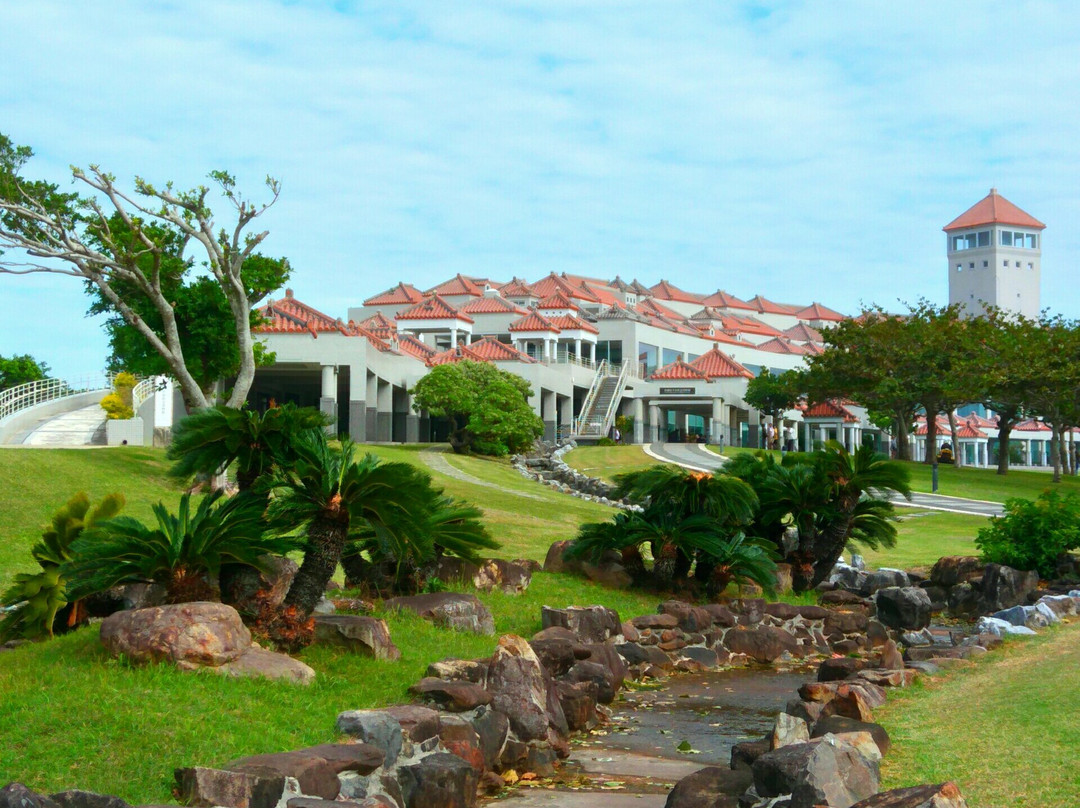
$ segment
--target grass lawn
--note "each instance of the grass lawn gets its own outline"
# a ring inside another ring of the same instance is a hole
[[[1080,477],[1063,476],[1061,482],[1055,485],[1049,472],[1010,469],[1006,476],[998,475],[995,469],[983,469],[967,467],[958,468],[944,464],[939,464],[939,486],[937,494],[1000,502],[1015,497],[1034,499],[1045,489],[1053,487],[1059,490],[1080,492]],[[910,468],[913,491],[931,492],[931,467],[923,463],[904,463]]]
[[[891,567],[905,569],[920,567],[929,568],[942,556],[955,555],[979,555],[974,542],[978,530],[988,524],[988,519],[983,517],[935,511],[922,511],[904,507],[896,509],[901,519],[896,546],[875,551],[864,548],[855,550],[862,555],[869,567]]]
[[[649,468],[659,462],[645,453],[641,445],[621,445],[617,446],[581,446],[565,455],[563,459],[571,467],[587,475],[610,481],[616,474]]]
[[[1075,687],[1076,672],[1080,667],[1080,621],[1045,632],[1039,638],[1020,638],[985,656],[971,669],[959,670],[904,691],[892,691],[889,702],[877,711],[875,719],[885,726],[893,739],[892,750],[882,763],[883,789],[956,780],[970,808],[1075,808],[1080,794],[1080,771],[1075,762],[1080,743],[1080,688]]]

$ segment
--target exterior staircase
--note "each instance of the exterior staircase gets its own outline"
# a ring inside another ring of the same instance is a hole
[[[630,361],[624,361],[621,366],[613,367],[603,360],[598,367],[580,414],[574,424],[574,439],[597,439],[607,436],[613,424],[626,384]]]

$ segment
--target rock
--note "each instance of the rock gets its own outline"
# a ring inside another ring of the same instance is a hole
[[[760,740],[754,741],[745,741],[734,744],[731,749],[730,768],[734,770],[747,769],[751,768],[756,760],[771,750],[771,735]]]
[[[929,646],[934,644],[934,636],[926,627],[918,631],[905,632],[901,634],[900,639],[902,644],[906,647],[914,647]]]
[[[492,696],[486,689],[477,684],[460,680],[445,680],[426,677],[409,688],[410,693],[433,701],[443,709],[452,712],[464,712],[492,702]]]
[[[837,742],[846,744],[854,748],[865,758],[872,763],[879,764],[883,756],[872,735],[864,730],[857,732],[831,733],[821,736],[825,739],[834,738]]]
[[[378,801],[374,798],[364,798],[363,802],[358,802],[347,800],[324,800],[319,798],[305,797],[294,797],[287,800],[285,808],[380,808],[388,803]]]
[[[1076,616],[1078,612],[1077,604],[1075,599],[1067,595],[1045,595],[1039,599],[1035,606],[1042,604],[1052,611],[1057,617]]]
[[[477,710],[472,720],[472,724],[477,734],[481,751],[483,755],[485,768],[490,771],[497,768],[509,736],[509,721],[504,713],[485,707]]]
[[[454,583],[472,582],[479,569],[478,565],[465,559],[444,555],[439,558],[430,569],[430,577],[438,578],[441,582]]]
[[[601,564],[596,565],[585,562],[581,562],[581,570],[590,580],[607,588],[614,589],[627,589],[633,586],[633,578],[619,562],[607,561]]]
[[[947,603],[949,612],[956,616],[966,616],[974,614],[979,611],[979,592],[974,583],[965,581],[957,584],[948,591]]]
[[[601,704],[609,704],[615,699],[616,689],[614,678],[607,666],[596,662],[586,661],[577,662],[567,673],[564,680],[570,683],[592,683],[595,687],[594,699]]]
[[[574,606],[558,609],[543,606],[541,610],[542,628],[561,627],[569,629],[583,642],[603,642],[610,638],[619,636],[621,631],[621,622],[616,611],[603,606],[578,607]]]
[[[595,663],[602,665],[610,672],[612,686],[616,692],[622,688],[627,672],[627,663],[618,651],[618,646],[611,642],[603,643],[591,643],[584,646],[584,650],[588,650],[589,654],[583,661]]]
[[[479,776],[485,769],[485,759],[478,735],[472,723],[464,717],[447,715],[443,717],[441,721],[439,736],[441,745],[444,750],[461,758],[469,763]]]
[[[412,741],[418,743],[438,735],[440,723],[440,715],[437,710],[417,705],[394,705],[381,710],[392,717],[400,724],[403,735]]]
[[[736,770],[710,765],[679,780],[669,794],[665,803],[665,808],[717,808],[744,791],[752,783],[747,769]]]
[[[888,687],[900,688],[909,686],[915,681],[916,670],[906,668],[902,670],[871,669],[858,672],[852,678],[857,681],[861,680],[883,688]]]
[[[948,589],[962,582],[970,582],[983,576],[986,564],[980,558],[971,556],[947,556],[939,559],[933,566],[930,572],[930,581],[933,585]]]
[[[380,750],[384,756],[384,765],[388,768],[394,765],[397,760],[403,744],[403,732],[401,723],[391,714],[378,710],[353,710],[340,713],[336,720],[336,728],[339,733],[353,737]]]
[[[707,610],[681,601],[671,600],[660,603],[659,612],[663,614],[670,614],[678,620],[677,626],[685,632],[703,632],[712,627],[713,621],[711,613]]]
[[[790,564],[782,563],[776,564],[776,584],[775,588],[778,593],[783,593],[790,592],[793,587],[793,579],[792,568]]]
[[[787,702],[784,712],[795,717],[800,718],[806,722],[809,726],[814,724],[820,718],[823,708],[823,704],[818,702],[813,702],[795,698]]]
[[[678,628],[679,624],[679,620],[677,616],[670,614],[648,614],[632,618],[631,623],[640,631],[644,631],[648,630],[659,631]]]
[[[720,604],[706,604],[703,608],[710,613],[714,625],[727,628],[737,625],[738,620],[731,610]]]
[[[882,568],[868,573],[859,588],[860,593],[865,595],[870,596],[885,588],[907,588],[911,586],[910,578],[905,571],[891,568]]]
[[[521,594],[527,589],[531,582],[532,572],[526,567],[517,563],[500,559],[490,559],[481,563],[478,569],[472,578],[474,586],[481,591],[490,591],[498,589],[507,594]]]
[[[189,670],[207,666],[215,667],[238,658],[251,647],[251,636],[235,609],[220,603],[196,602],[120,612],[108,617],[102,622],[100,632],[101,641],[112,657],[124,656],[133,663],[172,662],[182,669]]]
[[[479,599],[472,595],[449,592],[437,592],[392,598],[384,602],[385,608],[411,611],[423,618],[432,621],[435,625],[454,630],[492,636],[495,632],[494,620],[490,612]]]
[[[620,630],[625,640],[629,642],[637,642],[640,637],[640,633],[632,623],[628,620],[624,620],[621,624]]]
[[[199,808],[218,806],[225,808],[275,808],[283,798],[300,795],[299,787],[295,780],[288,784],[285,775],[277,774],[237,772],[199,767],[175,769],[179,798],[183,804]]]
[[[493,708],[507,715],[512,729],[520,741],[547,740],[551,728],[566,724],[554,693],[549,700],[549,682],[537,657],[524,639],[515,635],[505,635],[500,638],[489,669],[488,686]]]
[[[617,653],[630,665],[650,664],[664,670],[669,670],[673,669],[673,663],[668,655],[655,646],[644,646],[634,643],[624,643],[616,646]]]
[[[58,803],[51,798],[34,792],[21,783],[11,782],[0,789],[0,808],[58,808]]]
[[[401,653],[391,639],[388,626],[385,620],[367,616],[335,615],[315,615],[315,640],[317,644],[330,645],[344,648],[354,653],[379,659],[395,661],[400,659]]]
[[[262,606],[279,607],[283,601],[298,570],[297,562],[284,556],[264,555],[259,560],[265,565],[262,571],[248,565],[234,564],[223,564],[220,573],[221,602],[234,607],[243,616],[256,616]]]
[[[690,646],[682,649],[678,652],[680,659],[687,659],[692,661],[706,670],[713,669],[721,665],[717,652],[709,648],[698,646]]]
[[[792,744],[807,742],[810,738],[809,729],[806,721],[786,713],[779,713],[771,735],[770,748],[775,749]]]
[[[811,808],[821,803],[834,806],[848,806],[877,792],[879,781],[878,767],[859,753],[855,748],[831,739],[820,738],[808,743],[791,745],[768,752],[755,761],[752,768],[755,792],[764,797],[774,797],[791,793],[791,808]]]
[[[882,650],[879,664],[882,669],[891,670],[903,670],[905,666],[902,656],[897,647],[895,641],[890,639],[885,644]]]
[[[785,654],[795,654],[798,650],[798,643],[792,635],[781,629],[770,626],[758,625],[753,628],[739,626],[728,631],[724,638],[724,646],[733,653],[744,653],[759,663],[768,664],[780,658]]]
[[[819,602],[824,605],[862,605],[865,601],[861,596],[853,592],[845,590],[835,590],[826,592],[819,597]]]
[[[572,544],[572,540],[561,540],[553,543],[549,548],[544,562],[543,569],[546,572],[563,573],[581,573],[581,561],[569,561],[563,558],[564,551]]]
[[[948,782],[943,784],[918,786],[881,792],[856,803],[850,808],[967,808],[967,804],[955,783]]]
[[[742,598],[732,601],[731,605],[733,610],[738,613],[738,621],[740,625],[748,626],[752,626],[762,622],[765,614],[765,602],[763,598],[748,597],[750,598]]]
[[[229,771],[272,777],[295,778],[303,795],[335,800],[340,792],[338,774],[349,771],[364,775],[370,774],[383,763],[384,753],[372,745],[362,744],[328,744],[295,751],[257,755],[242,758],[227,764],[224,768]]]
[[[405,808],[472,808],[476,805],[478,776],[473,767],[460,757],[449,753],[434,753],[409,764],[401,765],[398,776]]]
[[[572,682],[568,681],[561,681],[556,683],[556,690],[561,708],[565,717],[567,725],[570,731],[580,731],[589,729],[597,725],[596,707],[597,703],[597,687],[595,682],[591,681]]]
[[[871,666],[867,660],[853,657],[832,657],[822,661],[818,669],[817,682],[823,682],[840,681],[848,678],[855,673]]]
[[[323,615],[331,615],[336,612],[336,608],[332,601],[324,595],[323,595],[313,609],[312,614],[316,616]]]
[[[224,675],[239,677],[258,677],[276,680],[283,680],[305,685],[311,684],[316,679],[316,671],[306,664],[285,654],[273,652],[253,645],[240,656],[211,670]]]
[[[128,803],[116,796],[104,795],[82,790],[68,790],[50,795],[51,799],[62,808],[130,808]],[[0,805],[4,798],[0,797]]]
[[[446,658],[428,665],[426,676],[451,681],[466,681],[482,685],[486,680],[488,665],[487,660],[466,660],[454,658]]]
[[[562,676],[578,661],[575,654],[576,638],[572,640],[563,638],[537,639],[530,640],[530,646],[547,672],[554,677]]]
[[[865,722],[837,715],[822,718],[814,724],[811,734],[811,738],[820,738],[827,734],[840,735],[849,733],[868,732],[877,745],[881,755],[886,756],[891,746],[891,740],[886,730],[881,725],[871,722]]]
[[[902,630],[909,629],[921,629],[929,626],[931,615],[931,601],[925,590],[918,587],[905,586],[907,587],[886,587],[878,590],[876,594],[877,619],[890,628]]]
[[[974,626],[977,633],[985,633],[1000,637],[1007,635],[1036,635],[1035,631],[1025,626],[1016,626],[1005,620],[993,617],[980,617]]]
[[[995,564],[986,564],[981,586],[980,605],[982,612],[995,612],[1025,603],[1028,594],[1038,586],[1038,574],[1034,571],[1020,571],[1006,566]]]
[[[857,634],[865,634],[869,623],[869,617],[865,608],[849,607],[843,610],[831,611],[824,621],[824,630],[828,635],[838,634],[842,635]]]

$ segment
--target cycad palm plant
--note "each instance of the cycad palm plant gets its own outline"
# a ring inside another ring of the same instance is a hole
[[[222,472],[235,461],[237,485],[241,491],[249,490],[257,479],[270,471],[276,464],[292,462],[292,446],[303,434],[324,428],[329,422],[328,416],[313,408],[302,408],[290,403],[268,408],[263,414],[253,410],[220,406],[197,411],[176,424],[166,457],[176,462],[170,470],[170,475],[187,478],[194,474],[216,475]]]
[[[13,584],[0,598],[0,603],[10,608],[0,624],[0,642],[18,636],[29,639],[44,636],[52,637],[58,613],[70,604],[65,626],[70,629],[86,619],[78,600],[67,596],[61,567],[72,558],[72,547],[83,531],[91,528],[99,522],[115,517],[124,505],[124,498],[118,494],[108,495],[97,507],[91,508],[89,497],[84,493],[78,493],[54,515],[49,527],[43,532],[41,541],[32,548],[31,554],[43,569],[38,573],[23,573],[15,575]]]
[[[217,579],[224,564],[236,564],[265,569],[267,555],[282,555],[296,548],[295,540],[268,532],[264,519],[265,499],[252,494],[239,494],[226,500],[219,491],[206,495],[193,509],[191,493],[182,496],[176,513],[172,513],[160,502],[153,506],[156,525],[148,526],[131,517],[116,517],[99,523],[82,534],[72,547],[72,559],[62,567],[71,597],[81,598],[126,583],[158,583],[164,585],[166,602],[177,603],[217,599]]]
[[[409,463],[385,462],[370,454],[358,459],[356,446],[346,438],[339,448],[332,447],[321,432],[311,432],[295,442],[296,462],[289,468],[278,468],[271,480],[272,499],[269,511],[271,519],[281,530],[301,530],[304,535],[304,559],[285,600],[285,607],[292,607],[305,619],[317,604],[351,540],[361,540],[375,546],[383,556],[399,560],[430,557],[433,539],[426,518],[439,491],[433,488],[429,476]]]

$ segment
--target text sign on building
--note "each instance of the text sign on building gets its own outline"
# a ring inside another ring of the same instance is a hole
[[[659,391],[660,395],[694,395],[696,391],[694,387],[661,387]]]

